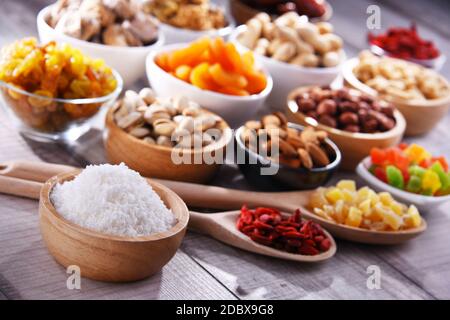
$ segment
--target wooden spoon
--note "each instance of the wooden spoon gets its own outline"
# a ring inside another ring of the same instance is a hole
[[[325,260],[330,258],[336,253],[336,244],[332,236],[325,230],[324,231],[332,243],[328,251],[312,256],[290,253],[282,251],[256,243],[247,236],[239,231],[236,227],[236,221],[241,211],[237,210],[209,214],[190,211],[190,215],[189,228],[208,235],[222,242],[241,249],[259,254],[287,260],[302,262],[316,262]]]
[[[245,204],[251,207],[262,206],[273,207],[285,212],[294,212],[297,208],[301,208],[303,216],[320,224],[333,235],[339,238],[357,242],[375,244],[398,244],[414,238],[426,230],[427,226],[426,221],[422,217],[422,224],[418,228],[396,231],[376,231],[352,227],[321,218],[306,209],[312,191],[270,192],[255,192],[229,189],[220,187],[173,181],[151,179],[168,187],[178,194],[189,206],[203,208],[236,210]],[[16,161],[0,164],[0,175],[11,176],[29,180],[45,181],[53,175],[74,170],[74,167],[38,162]]]
[[[51,187],[55,182],[65,180],[73,175],[70,173],[57,175],[45,184],[6,176],[0,176],[0,192],[21,196],[33,199],[40,199],[40,209],[41,231],[53,256],[64,265],[67,258],[60,252],[62,246],[66,254],[75,255],[78,261],[83,257],[69,249],[70,245],[74,245],[73,237],[66,238],[68,234],[76,233],[77,237],[90,237],[89,241],[99,242],[97,232],[85,232],[79,227],[60,218],[51,204],[49,197]],[[300,262],[319,262],[330,258],[336,253],[336,243],[332,236],[324,230],[332,245],[328,251],[312,256],[289,253],[256,243],[237,229],[235,224],[241,211],[232,211],[216,213],[202,213],[191,211],[189,215],[189,228],[201,233],[206,234],[222,242],[241,249],[255,253],[272,257]],[[111,270],[106,271],[108,278],[102,273],[96,272],[91,268],[87,269],[83,268],[84,272],[88,271],[87,277],[102,280],[122,281],[123,277],[120,273],[111,274]],[[106,238],[110,245],[115,243],[116,237],[102,236],[102,239]],[[128,245],[132,248],[133,244],[119,242],[120,246]],[[58,220],[57,228],[52,227],[54,220]],[[160,184],[152,182],[152,187]],[[55,237],[60,239],[65,241],[55,241]],[[105,254],[101,250],[96,254]],[[96,247],[103,246],[100,242]],[[46,199],[41,199],[44,194]]]

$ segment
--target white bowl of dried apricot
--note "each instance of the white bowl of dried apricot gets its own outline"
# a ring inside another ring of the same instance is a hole
[[[165,46],[156,50],[149,55],[146,62],[147,76],[149,81],[157,96],[169,97],[175,94],[182,95],[197,102],[205,108],[216,113],[222,117],[232,126],[238,126],[255,115],[271,92],[273,84],[270,74],[255,63],[252,52],[248,51],[241,54],[232,43],[226,43],[222,38],[218,37],[213,39],[207,38],[201,38],[189,44],[184,43]]]

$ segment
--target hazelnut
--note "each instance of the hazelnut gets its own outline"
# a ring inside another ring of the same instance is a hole
[[[348,125],[344,127],[343,130],[346,131],[354,133],[360,132],[360,127],[357,125]]]
[[[339,104],[338,105],[339,110],[341,113],[348,112],[358,112],[356,111],[360,108],[359,107],[358,103],[350,101],[344,101]]]
[[[378,125],[378,121],[374,119],[369,119],[369,120],[362,122],[362,126],[363,132],[368,133],[373,133],[377,131]]]
[[[317,109],[317,114],[320,115],[318,116],[327,114],[329,115],[333,115],[335,114],[337,109],[336,103],[334,100],[328,99],[324,99],[326,100],[321,101],[318,106]]]
[[[328,115],[323,115],[321,116],[320,116],[318,121],[324,125],[334,128],[338,127],[337,126],[337,123],[335,119],[332,116]]]
[[[356,113],[350,112],[344,112],[339,116],[339,120],[340,124],[345,126],[346,125],[354,124],[358,124],[359,121],[358,116]]]
[[[305,115],[308,117],[310,117],[316,120],[318,119],[318,115],[316,111],[308,111]]]
[[[304,98],[298,100],[297,103],[301,112],[305,113],[309,111],[314,110],[316,106],[315,101],[310,98]]]

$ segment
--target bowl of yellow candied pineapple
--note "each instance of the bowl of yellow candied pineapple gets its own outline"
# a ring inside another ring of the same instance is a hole
[[[46,141],[51,140],[75,140],[90,129],[94,116],[98,114],[101,109],[111,106],[121,92],[123,83],[119,74],[105,64],[102,60],[89,58],[80,51],[66,44],[60,44],[52,42],[45,44],[39,44],[35,38],[24,38],[2,48],[0,52],[0,95],[3,100],[3,106],[24,135],[36,140]]]
[[[354,180],[341,180],[335,186],[321,187],[311,193],[307,207],[311,212],[315,220],[320,223],[336,236],[340,238],[364,243],[379,244],[398,244],[416,237],[426,230],[427,224],[415,206],[402,203],[394,198],[389,192],[378,193],[366,186],[358,189]]]

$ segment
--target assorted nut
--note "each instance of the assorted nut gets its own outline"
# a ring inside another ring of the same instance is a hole
[[[394,108],[391,104],[385,101],[376,99],[359,91],[345,88],[334,90],[324,87],[313,86],[299,93],[295,98],[299,111],[308,117],[313,118],[322,124],[331,127],[354,133],[360,132],[368,133],[384,132],[395,128]]]
[[[324,22],[320,22],[315,24],[308,22],[305,16],[300,16],[294,12],[288,12],[272,21],[269,15],[265,13],[260,13],[246,23],[246,29],[239,35],[237,40],[243,45],[257,53],[274,59],[280,61],[304,67],[318,68],[319,67],[334,67],[340,64],[344,57],[342,49],[343,45],[343,41],[340,37],[333,33],[333,27],[330,23]]]
[[[158,36],[158,21],[149,14],[145,13],[141,6],[141,2],[137,0],[58,0],[52,7],[50,14],[47,18],[47,23],[56,30],[65,34],[82,40],[116,46],[142,46],[149,45],[156,41]]]
[[[201,148],[214,143],[220,139],[222,132],[220,128],[220,123],[224,121],[218,116],[204,110],[195,102],[183,96],[172,98],[156,98],[153,92],[150,88],[144,88],[138,93],[131,90],[126,91],[123,98],[118,102],[114,108],[114,120],[117,125],[131,135],[150,144],[186,149]]]
[[[381,94],[391,98],[406,100],[428,100],[441,98],[449,95],[450,91],[448,83],[434,71],[423,67],[419,65],[402,60],[385,57],[379,57],[374,55],[368,51],[362,51],[359,56],[359,64],[354,68],[353,72],[360,81],[374,89]]]
[[[289,127],[284,114],[277,112],[262,117],[260,121],[250,121],[246,122],[241,137],[247,148],[262,155],[266,155],[273,161],[296,168],[303,167],[309,169],[327,166],[331,161],[330,156],[325,146],[325,140],[327,133],[323,131],[316,131],[311,127],[307,127],[302,131]]]
[[[228,24],[223,10],[214,6],[210,5],[209,0],[144,0],[143,8],[147,12],[155,16],[162,22],[180,28],[195,30],[204,30],[219,29],[227,26]]]

